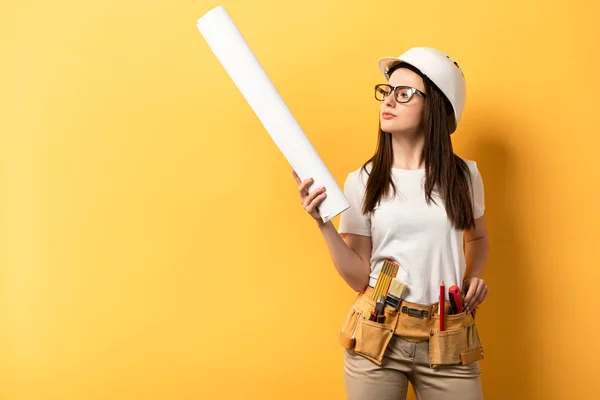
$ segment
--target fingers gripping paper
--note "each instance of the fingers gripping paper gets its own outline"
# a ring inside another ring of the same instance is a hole
[[[214,8],[198,19],[197,27],[224,68],[243,95],[273,140],[302,181],[307,177],[314,177],[314,182],[310,189],[325,185],[328,194],[325,200],[320,203],[319,210],[322,221],[326,222],[350,207],[349,202],[281,97],[223,6]]]

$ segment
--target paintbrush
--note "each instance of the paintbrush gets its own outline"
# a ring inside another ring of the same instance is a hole
[[[401,302],[402,293],[407,286],[406,284],[396,278],[392,278],[390,288],[385,301],[386,305],[390,306],[396,310],[398,309]]]

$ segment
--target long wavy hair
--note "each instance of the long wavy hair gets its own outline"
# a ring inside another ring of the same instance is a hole
[[[404,63],[398,63],[390,69],[389,76],[396,68],[408,68],[423,78],[426,95],[420,128],[425,132],[424,148],[419,161],[425,160],[425,199],[428,204],[435,201],[431,193],[435,190],[444,203],[448,219],[457,230],[469,230],[475,226],[471,200],[473,195],[471,177],[468,165],[458,156],[454,154],[450,135],[457,128],[451,104],[437,86],[425,75],[412,65]],[[392,138],[390,132],[383,132],[379,123],[377,148],[375,154],[361,167],[369,176],[366,187],[362,213],[366,214],[372,212],[382,197],[388,197],[391,188],[396,196],[396,186],[393,181],[391,168],[393,164]],[[372,165],[370,173],[365,169],[371,161]]]

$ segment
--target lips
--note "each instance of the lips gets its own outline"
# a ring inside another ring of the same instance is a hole
[[[382,117],[386,119],[394,118],[396,116],[393,114],[389,113],[385,112],[387,113],[382,113]]]

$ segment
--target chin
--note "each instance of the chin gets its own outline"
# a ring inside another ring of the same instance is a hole
[[[392,122],[389,120],[382,119],[381,122],[381,129],[384,131],[389,132],[396,131],[400,131],[404,129],[400,124]]]
[[[387,132],[393,134],[412,134],[413,131],[414,133],[415,128],[413,127],[408,127],[400,124],[388,123],[386,124],[382,122],[381,127],[382,131]]]

